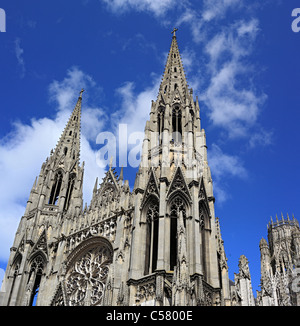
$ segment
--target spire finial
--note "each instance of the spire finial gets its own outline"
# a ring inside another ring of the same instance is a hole
[[[80,92],[80,96],[78,97],[82,98],[82,93],[85,91],[82,87],[82,90]]]
[[[173,31],[171,33],[173,34],[173,38],[177,37],[176,36],[175,32],[176,33],[177,30],[178,32],[178,28],[173,28]]]

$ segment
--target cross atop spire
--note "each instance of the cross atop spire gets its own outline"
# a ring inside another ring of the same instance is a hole
[[[176,31],[178,31],[178,28],[173,28],[173,31],[171,32],[173,35],[173,37],[176,37],[176,33],[175,35]]]

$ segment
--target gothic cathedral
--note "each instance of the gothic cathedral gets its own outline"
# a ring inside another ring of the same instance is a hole
[[[25,306],[29,305],[52,306],[125,306],[154,305],[158,306],[231,305],[255,305],[246,256],[240,256],[240,272],[236,277],[235,283],[229,280],[227,262],[220,230],[219,220],[215,215],[212,179],[207,159],[206,134],[201,126],[199,105],[187,83],[174,29],[170,50],[156,101],[152,101],[150,117],[146,123],[141,160],[132,192],[128,180],[124,180],[122,168],[119,176],[111,165],[101,183],[96,180],[90,205],[83,207],[82,185],[84,174],[84,161],[80,166],[80,130],[82,91],[66,126],[55,148],[43,164],[31,190],[24,215],[21,220],[15,236],[0,295],[0,304],[7,306]],[[266,241],[261,241],[265,265],[269,264],[270,254]]]

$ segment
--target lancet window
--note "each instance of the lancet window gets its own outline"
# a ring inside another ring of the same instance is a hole
[[[62,180],[63,179],[62,172],[60,171],[58,171],[55,176],[51,191],[49,201],[48,203],[52,205],[57,205],[58,200],[60,191],[61,190]]]
[[[151,202],[147,210],[146,217],[146,241],[145,264],[145,270],[144,274],[146,275],[150,273],[155,271],[157,267],[158,245],[158,237],[159,215],[159,208],[158,201],[156,200]]]
[[[67,191],[65,199],[64,208],[64,210],[68,210],[71,198],[72,192],[74,187],[75,179],[75,174],[71,174],[69,178]]]
[[[179,106],[175,106],[172,111],[172,137],[173,139],[176,143],[181,142],[182,136],[182,113]]]
[[[40,285],[44,267],[44,261],[43,257],[39,254],[33,260],[31,264],[30,272],[29,274],[28,285],[27,287],[30,292],[29,306],[32,306],[36,304],[37,297],[39,292]]]

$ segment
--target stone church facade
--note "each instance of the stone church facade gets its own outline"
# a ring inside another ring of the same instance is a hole
[[[300,253],[300,239],[299,224],[295,219],[283,223],[281,232],[274,223],[270,228],[269,245],[263,239],[260,244],[262,259],[262,289],[256,301],[253,295],[247,257],[241,256],[234,282],[229,280],[227,260],[221,235],[219,219],[215,216],[212,178],[207,159],[206,135],[201,126],[199,102],[187,84],[174,29],[170,50],[156,101],[152,101],[149,119],[146,123],[141,160],[132,191],[122,169],[119,176],[111,165],[100,183],[96,180],[90,205],[83,206],[82,184],[84,175],[84,161],[80,166],[80,124],[82,92],[62,134],[55,148],[43,164],[31,190],[24,215],[21,220],[15,236],[0,294],[0,304],[7,306],[33,305],[54,306],[126,306],[130,305],[183,306],[204,305],[208,306],[297,304],[297,297],[286,291],[296,276],[278,276],[294,268]],[[283,233],[284,237],[278,248],[277,241]]]

